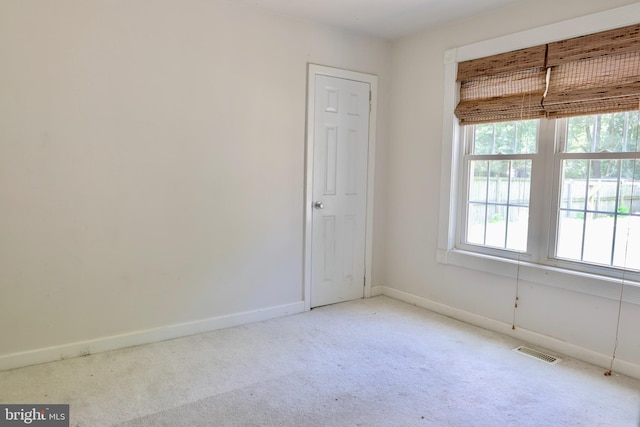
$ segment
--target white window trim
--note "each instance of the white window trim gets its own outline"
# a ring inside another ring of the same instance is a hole
[[[453,113],[458,101],[457,63],[464,61],[607,30],[638,23],[640,12],[640,3],[626,6],[533,29],[448,50],[444,54],[444,71],[443,140],[438,242],[437,262],[484,271],[515,279],[528,281],[616,300],[620,299],[622,278],[574,271],[570,269],[530,262],[525,254],[514,260],[480,254],[456,248],[457,211],[460,205],[459,186],[461,161],[464,155],[464,145],[458,143],[461,129]],[[640,284],[626,279],[622,291],[624,301],[640,305]],[[548,219],[551,212],[531,212],[535,215],[545,215]],[[545,185],[546,191],[550,192],[553,185]],[[539,179],[549,179],[550,173]],[[553,194],[546,194],[549,200]],[[549,236],[540,236],[547,240]]]

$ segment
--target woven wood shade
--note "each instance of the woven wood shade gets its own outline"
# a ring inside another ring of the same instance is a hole
[[[462,124],[508,121],[544,117],[561,117],[635,110],[640,109],[640,23],[625,27],[529,48],[459,63],[457,79],[460,83],[460,101],[454,112]],[[546,69],[550,67],[550,80],[547,88]]]
[[[543,102],[544,108],[549,117],[564,117],[588,114],[600,114],[638,109],[640,98],[640,53],[627,53],[608,57],[600,57],[556,66],[552,69],[548,95]]]
[[[483,77],[493,76],[510,73],[515,73],[526,70],[541,68],[545,68],[545,64],[546,44],[537,46],[477,59],[462,62],[458,64],[458,70],[457,81],[463,81]]]
[[[640,24],[575,38],[549,44],[547,64],[551,69],[548,93],[543,102],[544,109],[549,117],[563,117],[588,114],[598,114],[638,109],[640,101]]]
[[[543,117],[545,113],[540,102],[545,89],[545,62],[546,44],[521,50],[463,62],[458,65],[458,75],[457,80],[461,82],[460,95],[460,101],[455,110],[455,114],[460,120],[460,124],[471,124],[489,122],[507,121]]]
[[[551,67],[559,65],[603,56],[616,55],[627,53],[639,52],[640,47],[640,24],[636,24],[629,26],[620,28],[551,43],[548,45],[547,66]]]

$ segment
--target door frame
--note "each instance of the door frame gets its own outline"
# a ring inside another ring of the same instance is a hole
[[[303,285],[303,298],[305,311],[309,311],[311,307],[311,266],[312,244],[313,182],[315,106],[315,76],[322,75],[368,83],[371,91],[368,143],[367,176],[365,248],[365,271],[364,298],[371,297],[371,288],[373,247],[372,243],[373,227],[373,211],[374,193],[377,99],[377,76],[369,74],[314,64],[308,64],[307,87],[307,110],[305,156],[304,236]]]

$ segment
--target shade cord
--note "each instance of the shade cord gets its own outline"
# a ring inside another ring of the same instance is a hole
[[[519,299],[519,288],[520,266],[520,253],[518,253],[517,264],[516,274],[515,289],[514,305],[513,312],[512,326],[512,330],[516,330],[516,312],[518,307]]]
[[[518,307],[519,299],[519,283],[521,260],[521,254],[522,253],[518,252],[517,259],[515,289],[514,304],[512,322],[512,330],[516,330],[516,312]],[[523,119],[523,114],[525,107],[525,101],[527,101],[528,106],[530,110],[531,104],[531,94],[523,94],[521,106],[521,114],[520,121],[524,120]]]
[[[626,281],[627,266],[631,224],[630,223],[633,206],[635,189],[635,183],[636,169],[639,161],[635,159],[633,164],[632,181],[631,189],[630,210],[627,225],[625,247],[625,261],[621,279],[620,290],[620,294],[618,302],[618,307],[614,345],[611,359],[609,369],[603,373],[606,377],[612,375],[614,361],[615,361],[619,344],[619,334],[621,315],[622,306]],[[640,132],[640,99],[639,101],[639,108],[638,123],[636,126],[636,136],[635,147],[638,151],[638,135]]]

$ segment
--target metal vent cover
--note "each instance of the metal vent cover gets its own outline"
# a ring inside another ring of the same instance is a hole
[[[555,364],[560,363],[561,359],[539,351],[534,349],[523,346],[520,346],[512,350],[519,353],[544,362],[550,364]]]

